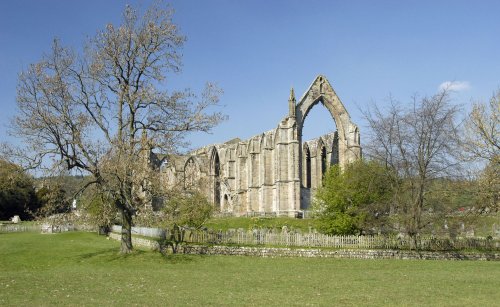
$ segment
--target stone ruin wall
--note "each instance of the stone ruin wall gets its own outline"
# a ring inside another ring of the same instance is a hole
[[[321,185],[324,172],[333,164],[338,164],[342,167],[361,157],[361,151],[358,128],[351,121],[345,108],[336,95],[328,81],[322,76],[318,76],[297,104],[292,90],[289,99],[289,113],[278,125],[276,129],[265,132],[246,140],[234,139],[222,144],[206,146],[183,156],[170,156],[162,161],[160,169],[168,185],[179,185],[188,189],[196,186],[210,199],[221,212],[235,215],[258,214],[269,214],[293,216],[296,212],[309,209],[315,189]],[[302,142],[302,125],[308,113],[318,103],[322,103],[332,115],[337,127],[336,131],[312,140]]]

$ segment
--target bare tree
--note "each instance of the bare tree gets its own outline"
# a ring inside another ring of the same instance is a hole
[[[416,239],[422,229],[429,224],[436,215],[426,214],[439,208],[430,208],[427,196],[432,180],[451,176],[457,165],[457,161],[454,156],[458,147],[457,130],[455,119],[458,111],[458,107],[451,105],[448,91],[445,90],[433,96],[420,98],[413,96],[412,103],[407,107],[403,107],[391,98],[391,104],[387,110],[382,110],[377,107],[372,111],[364,112],[370,127],[371,139],[365,147],[367,156],[382,162],[399,176],[400,180],[396,181],[395,193],[393,201],[392,210],[407,234],[416,245]]]
[[[185,40],[172,20],[172,10],[156,5],[150,8],[141,16],[129,5],[124,10],[122,24],[118,26],[110,24],[88,41],[81,55],[63,46],[55,39],[51,52],[20,74],[17,99],[19,111],[13,122],[13,134],[23,139],[28,146],[24,149],[10,152],[39,167],[53,161],[53,166],[82,171],[93,178],[88,185],[97,184],[106,197],[113,200],[123,219],[121,253],[132,251],[131,234],[132,219],[137,209],[148,204],[154,193],[154,181],[157,171],[151,168],[153,152],[170,153],[187,144],[185,138],[188,131],[208,131],[225,118],[221,113],[209,111],[217,104],[221,91],[210,83],[199,98],[189,90],[168,92],[166,88],[168,75],[180,71],[181,59],[179,51]]]

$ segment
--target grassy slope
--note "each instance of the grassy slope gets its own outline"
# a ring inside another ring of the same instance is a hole
[[[180,255],[164,258],[158,253],[139,251],[127,256],[117,255],[118,243],[89,233],[68,233],[52,235],[22,234],[0,234],[0,306],[25,305],[116,305],[194,305],[367,305],[458,305],[491,306],[500,303],[500,266],[498,262],[406,261],[279,258],[275,259],[225,256],[186,256]]]
[[[212,218],[204,225],[207,227],[216,230],[222,230],[224,231],[231,228],[235,229],[242,228],[245,230],[252,229],[253,227],[272,228],[279,230],[285,225],[290,229],[299,229],[303,232],[308,232],[310,227],[313,229],[318,227],[317,222],[313,219],[299,219],[283,217],[276,218],[264,217],[255,217],[251,218],[247,217],[230,217],[226,218]],[[485,237],[489,235],[494,236],[493,229],[493,224],[500,225],[500,215],[488,215],[486,216],[479,216],[461,217],[459,216],[448,218],[448,222],[450,225],[455,224],[461,224],[463,221],[467,230],[472,228],[475,229],[475,235]],[[435,232],[444,234],[448,232],[443,227],[443,225],[437,225],[435,231]]]

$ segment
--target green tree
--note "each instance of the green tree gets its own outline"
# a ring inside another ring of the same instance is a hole
[[[14,164],[1,159],[0,160],[0,220],[6,220],[10,218],[14,215],[19,215],[22,220],[32,218],[32,213],[36,211],[38,207],[38,203],[36,198],[33,180],[30,176],[26,174],[20,166]]]
[[[181,56],[179,51],[185,40],[172,20],[172,10],[154,4],[142,15],[128,5],[124,11],[122,22],[119,26],[109,24],[89,40],[81,54],[63,46],[56,39],[51,51],[39,62],[28,67],[19,77],[17,98],[19,113],[14,119],[13,134],[23,139],[27,146],[21,149],[8,151],[11,156],[22,158],[28,166],[42,167],[53,161],[52,168],[78,171],[93,178],[86,186],[94,184],[110,198],[122,217],[121,252],[126,254],[132,250],[131,231],[134,216],[137,210],[151,203],[156,170],[150,166],[155,162],[152,152],[163,154],[174,153],[180,147],[186,145],[186,136],[193,131],[209,131],[225,117],[214,109],[221,92],[215,85],[209,83],[201,95],[195,95],[191,90],[175,91],[166,90],[170,75],[181,70]]]
[[[212,203],[198,190],[176,190],[170,192],[167,200],[164,204],[163,211],[164,215],[163,224],[170,236],[166,238],[166,244],[172,247],[173,252],[176,253],[179,245],[184,241],[186,230],[187,228],[198,229],[202,227],[207,220],[211,217],[214,207]]]
[[[36,191],[36,196],[40,206],[39,210],[36,213],[37,217],[46,217],[50,216],[54,214],[65,213],[69,212],[71,210],[70,205],[70,198],[67,197],[66,192],[61,185],[57,184],[50,185],[45,185]]]
[[[488,103],[476,102],[465,123],[465,128],[464,139],[462,143],[466,158],[475,161],[486,161],[486,166],[478,177],[480,200],[476,207],[478,213],[491,212],[498,212],[500,208],[500,90],[497,90],[492,96]]]
[[[324,177],[323,184],[316,192],[313,205],[318,221],[318,227],[323,233],[339,235],[358,234],[362,232],[369,232],[383,227],[389,212],[393,185],[395,177],[386,167],[374,161],[360,160],[348,165],[342,172],[338,166],[334,166],[328,170]]]
[[[84,214],[83,219],[96,226],[98,226],[100,232],[109,230],[110,227],[116,222],[116,218],[119,213],[110,195],[98,189],[98,186],[92,186],[84,192],[79,200],[80,206],[79,210]]]
[[[500,164],[500,90],[497,90],[492,96],[489,101],[489,103],[483,103],[479,102],[474,104],[472,111],[469,115],[465,123],[465,128],[464,139],[462,143],[463,147],[469,158],[474,159],[482,159],[492,163]]]
[[[500,163],[497,161],[490,161],[486,166],[482,172],[478,179],[479,187],[478,191],[479,193],[479,201],[476,206],[477,212],[480,213],[498,213],[500,210]],[[496,156],[500,158],[500,155]],[[499,158],[495,158],[498,160]]]

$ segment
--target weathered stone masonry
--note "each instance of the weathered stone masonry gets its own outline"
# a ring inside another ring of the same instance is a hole
[[[221,211],[238,215],[254,212],[259,213],[273,213],[292,216],[297,212],[308,208],[315,189],[321,185],[323,174],[328,167],[334,164],[339,164],[341,168],[360,157],[361,153],[359,128],[351,121],[349,114],[326,78],[320,75],[316,78],[297,104],[293,88],[288,101],[289,113],[281,120],[276,129],[265,132],[246,140],[234,139],[222,144],[206,146],[184,156],[171,156],[163,159],[161,169],[168,185],[183,185],[187,188],[204,181],[203,191]],[[302,127],[309,112],[317,103],[322,103],[330,113],[336,125],[337,131],[310,141],[302,141]]]

